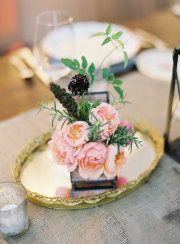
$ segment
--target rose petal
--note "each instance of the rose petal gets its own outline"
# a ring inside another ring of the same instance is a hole
[[[111,145],[109,145],[108,148],[108,156],[105,164],[105,168],[110,172],[111,172],[113,175],[116,169],[115,162],[116,155],[118,151],[117,148],[117,146]]]
[[[104,167],[103,166],[96,168],[89,165],[86,167],[81,167],[81,165],[79,165],[79,172],[80,176],[84,178],[85,179],[97,179],[103,172]]]
[[[117,187],[119,187],[123,186],[127,184],[127,179],[126,178],[121,176],[122,177],[117,177]]]

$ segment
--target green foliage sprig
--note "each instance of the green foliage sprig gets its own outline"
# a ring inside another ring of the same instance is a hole
[[[89,66],[87,60],[85,56],[82,56],[81,59],[81,61],[79,61],[76,59],[71,59],[63,58],[62,61],[63,64],[73,70],[78,72],[79,74],[83,75],[88,74],[88,77],[89,75],[91,86],[93,82],[95,77],[94,76],[95,67],[93,61]]]
[[[97,107],[100,103],[101,102],[97,100],[92,102],[93,101],[91,101],[87,99],[83,96],[81,101],[79,103],[78,101],[77,113],[79,118],[81,118],[81,120],[87,121],[89,124],[89,116],[91,112],[92,108],[93,108]]]
[[[124,56],[124,68],[126,68],[128,63],[128,56],[126,51],[125,50],[123,42],[119,39],[122,37],[123,33],[122,31],[117,32],[113,33],[112,32],[112,26],[113,25],[109,24],[104,32],[98,32],[90,36],[90,38],[93,37],[99,37],[104,38],[101,44],[101,46],[103,46],[109,43],[111,43],[114,47],[107,55],[100,65],[100,69],[105,60],[116,50],[120,51]]]
[[[126,51],[125,50],[123,42],[120,39],[123,34],[123,32],[121,31],[113,33],[112,30],[112,26],[113,25],[109,24],[104,32],[98,32],[90,36],[90,38],[95,37],[104,37],[103,42],[102,40],[101,46],[107,45],[108,43],[112,43],[113,48],[104,58],[97,69],[95,71],[95,66],[93,62],[89,65],[88,64],[86,57],[84,56],[81,57],[81,62],[76,59],[68,59],[66,58],[62,59],[62,63],[66,66],[82,75],[87,74],[89,74],[88,75],[90,79],[90,84],[92,85],[95,79],[95,77],[98,73],[99,71],[102,67],[105,61],[113,52],[117,50],[124,54],[124,68],[126,68],[128,63],[128,56]],[[103,69],[103,78],[111,82],[114,86],[115,91],[117,92],[119,96],[121,101],[124,102],[124,94],[123,89],[119,86],[123,83],[122,82],[121,80],[115,78],[114,74],[109,74],[109,73],[108,69]]]
[[[110,136],[106,142],[107,145],[114,144],[118,146],[118,150],[120,150],[120,147],[129,147],[130,153],[132,150],[133,144],[135,144],[135,145],[138,149],[141,144],[142,143],[135,134],[137,133],[131,129],[129,129],[126,127],[118,127],[116,131]]]
[[[99,121],[91,111],[92,108],[97,106],[99,105],[99,101],[91,102],[87,100],[84,100],[84,102],[78,103],[79,107],[78,109],[79,109],[78,115],[81,116],[78,120],[85,120],[89,125],[88,131],[89,130],[88,136],[89,138],[89,142],[92,142],[100,140],[100,135],[103,131],[103,126],[104,126],[110,122],[107,122],[103,124]],[[138,149],[140,145],[141,147],[141,142],[136,136],[134,131],[125,127],[118,127],[116,131],[106,140],[104,140],[104,142],[107,146],[111,144],[117,145],[119,152],[121,147],[129,147],[130,153],[132,150],[133,145],[135,145]],[[74,117],[70,116],[67,110],[65,109],[61,112],[57,107],[56,102],[51,106],[50,107],[48,103],[49,102],[45,101],[41,104],[39,112],[43,110],[47,110],[49,111],[51,116],[52,116],[52,125],[53,127],[55,120],[59,121],[63,119],[62,128],[67,121],[67,124],[77,121]],[[90,112],[95,119],[94,123],[89,122],[89,118]]]
[[[96,141],[100,139],[100,135],[102,131],[103,133],[103,126],[109,123],[110,122],[107,122],[103,124],[97,119],[95,115],[91,112],[91,114],[95,119],[95,123],[93,123],[89,122],[90,125],[88,129],[89,129],[90,133],[89,131],[89,141],[93,142]]]
[[[63,106],[65,108],[62,112],[58,110],[55,101],[53,106],[49,107],[48,103],[46,100],[40,105],[40,109],[39,112],[45,109],[51,111],[50,115],[52,116],[52,124],[53,126],[55,120],[60,120],[64,119],[64,123],[65,122],[71,123],[78,120],[87,121],[89,124],[89,116],[91,112],[92,108],[93,108],[97,107],[100,103],[101,102],[97,100],[95,101],[91,101],[87,99],[83,95],[81,101],[76,102],[72,96],[63,89],[58,85],[54,83],[50,83],[50,88],[54,95]]]
[[[110,73],[109,69],[105,68],[102,71],[102,75],[104,80],[105,79],[109,81],[113,86],[115,91],[118,93],[120,100],[120,102],[124,104],[126,103],[125,96],[123,89],[122,90],[121,86],[123,83],[123,81],[119,79],[117,79],[113,73]]]
[[[75,119],[69,115],[67,111],[65,110],[61,111],[58,109],[55,100],[53,106],[50,107],[47,101],[45,101],[41,103],[39,112],[41,112],[43,110],[47,110],[49,111],[51,116],[52,116],[52,120],[51,122],[53,127],[54,125],[55,120],[59,121],[63,119],[64,120],[62,126],[63,128],[63,126],[67,121],[67,123],[71,123],[75,122]]]
[[[102,124],[98,122],[94,123],[96,124],[89,125],[91,126],[88,128],[90,132],[89,133],[89,140],[90,142],[94,142],[100,139],[100,135],[103,130],[103,126],[106,124]]]
[[[103,46],[109,43],[111,43],[112,44],[114,48],[108,53],[102,61],[98,69],[97,70],[97,74],[102,67],[105,61],[113,52],[117,50],[124,54],[124,68],[126,68],[128,63],[128,56],[126,51],[125,51],[123,42],[120,39],[123,34],[121,31],[113,33],[112,30],[112,26],[113,25],[109,24],[104,32],[99,32],[92,35],[91,37],[99,37],[104,38],[101,44]],[[125,95],[123,90],[121,87],[122,83],[123,84],[122,80],[116,78],[114,74],[110,72],[107,68],[105,68],[102,70],[102,74],[103,78],[112,83],[115,90],[118,94],[120,99],[120,102],[124,104],[126,103],[125,99]]]
[[[68,93],[67,93],[65,89],[63,89],[58,85],[52,82],[50,85],[50,89],[52,93],[53,93],[55,97],[63,106],[67,111],[70,117],[72,117],[78,119],[77,116],[77,109],[78,105],[77,103],[72,96]]]

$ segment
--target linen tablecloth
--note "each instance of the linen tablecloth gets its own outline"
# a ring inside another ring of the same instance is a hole
[[[21,237],[4,240],[0,237],[0,243],[51,244],[57,243],[64,244],[85,244],[98,244],[121,243],[140,244],[179,243],[180,237],[180,165],[166,155],[162,159],[156,171],[150,178],[148,182],[136,191],[127,196],[122,199],[106,205],[90,209],[73,211],[53,210],[38,206],[29,202],[28,207],[31,225],[28,232]],[[120,117],[130,116],[138,120],[144,119],[160,130],[162,134],[164,130],[167,106],[167,99],[169,91],[169,84],[162,82],[153,80],[135,72],[124,77],[124,87],[127,93],[128,99],[133,103],[120,110]],[[0,123],[0,181],[12,180],[11,167],[16,155],[25,144],[34,137],[47,130],[50,126],[50,118],[46,112],[38,114],[36,109]],[[179,119],[175,119],[173,123],[175,128],[172,132],[174,138],[180,132],[180,124]]]

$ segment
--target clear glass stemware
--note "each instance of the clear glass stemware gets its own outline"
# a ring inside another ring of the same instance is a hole
[[[37,65],[38,69],[45,71],[52,81],[56,81],[56,80],[65,76],[70,72],[70,69],[64,66],[61,60],[63,58],[72,58],[74,55],[75,45],[73,32],[73,28],[72,21],[73,23],[73,18],[67,14],[63,12],[57,11],[48,11],[44,12],[37,16],[33,50]]]

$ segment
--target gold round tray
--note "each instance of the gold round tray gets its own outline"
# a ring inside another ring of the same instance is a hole
[[[24,183],[22,179],[23,169],[26,165],[30,164],[34,155],[38,152],[42,152],[46,146],[49,139],[50,139],[52,132],[47,132],[36,138],[27,145],[21,152],[17,157],[13,165],[13,175],[16,181],[23,185],[27,191],[27,198],[34,203],[50,208],[59,209],[81,209],[93,207],[105,204],[111,202],[120,198],[135,190],[144,183],[156,167],[158,163],[164,152],[164,143],[163,139],[157,130],[145,122],[141,122],[134,125],[137,132],[141,134],[145,141],[147,141],[146,145],[140,149],[143,156],[140,155],[139,161],[136,159],[138,167],[142,167],[142,170],[135,176],[133,176],[134,172],[137,171],[133,162],[131,162],[132,170],[130,167],[130,179],[127,184],[121,187],[96,195],[92,196],[80,197],[75,198],[69,197],[68,198],[62,197],[53,196],[42,194],[38,191],[33,191]],[[147,154],[149,154],[149,151],[153,151],[148,163],[144,165],[139,163],[144,156],[144,162],[147,162]],[[31,171],[31,175],[28,177],[33,177]],[[43,168],[39,170],[42,172]]]

